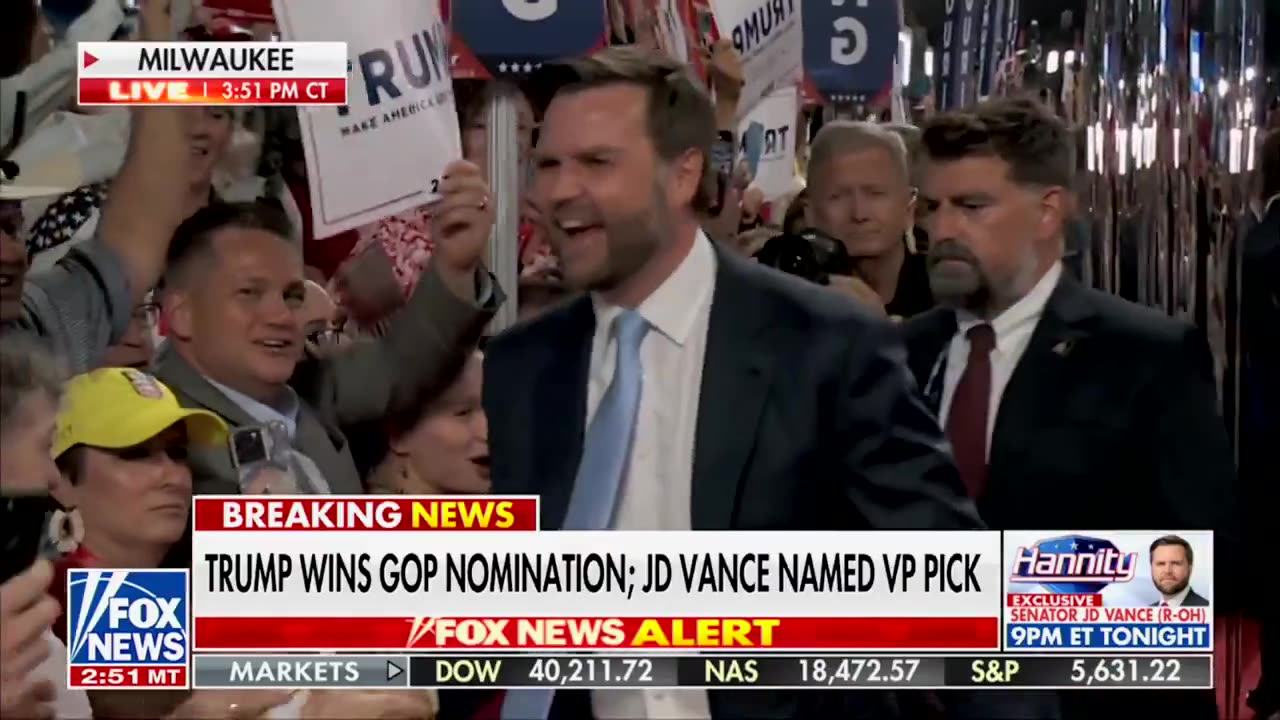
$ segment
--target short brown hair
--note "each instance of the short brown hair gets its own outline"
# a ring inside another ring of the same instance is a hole
[[[283,209],[269,202],[256,201],[235,203],[214,202],[199,210],[178,226],[168,248],[166,260],[166,269],[162,282],[162,287],[173,287],[184,279],[194,260],[203,258],[212,246],[212,237],[216,232],[225,228],[234,228],[267,231],[288,241],[292,232],[292,226]]]
[[[1157,539],[1150,545],[1149,552],[1149,558],[1153,556],[1156,549],[1160,547],[1171,546],[1177,546],[1183,548],[1188,565],[1193,565],[1194,561],[1194,554],[1191,546],[1188,541],[1181,537],[1176,535],[1167,535]]]
[[[926,158],[934,160],[952,160],[973,156],[992,156],[1000,158],[1010,165],[1010,178],[1020,183],[1071,188],[1076,166],[1076,158],[1071,135],[1064,123],[1041,103],[1028,98],[990,100],[962,110],[940,114],[926,122],[921,135],[921,151]]]
[[[716,135],[715,111],[708,94],[690,75],[684,65],[665,55],[633,46],[612,46],[589,56],[567,60],[544,68],[545,87],[554,88],[546,100],[547,105],[556,95],[618,84],[628,84],[646,89],[648,97],[647,123],[649,134],[659,157],[671,162],[688,150],[696,150],[703,158],[701,182],[692,202],[694,211],[703,212],[712,208],[715,194],[715,171],[711,163],[711,147]]]

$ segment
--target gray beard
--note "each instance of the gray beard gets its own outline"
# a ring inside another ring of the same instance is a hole
[[[933,266],[928,271],[931,292],[936,302],[949,308],[973,311],[983,309],[991,296],[989,286],[977,271],[973,269],[966,273],[942,271],[939,266]]]

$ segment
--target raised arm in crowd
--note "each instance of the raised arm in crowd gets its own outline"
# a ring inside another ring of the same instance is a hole
[[[304,491],[359,493],[363,485],[344,430],[356,424],[382,421],[414,409],[446,385],[469,356],[503,296],[493,277],[480,265],[494,211],[478,167],[461,160],[449,167],[441,186],[443,198],[433,212],[437,252],[406,305],[390,319],[387,332],[379,338],[356,340],[318,357],[307,350],[301,313],[306,289],[301,252],[287,237],[287,222],[279,211],[261,204],[215,204],[197,212],[180,227],[172,245],[161,300],[170,323],[168,344],[156,362],[157,377],[173,388],[185,406],[209,409],[236,427],[278,426],[290,448],[287,463]],[[237,493],[243,489],[230,450],[223,447],[193,455],[197,493]]]
[[[113,341],[124,334],[135,307],[156,283],[162,273],[169,241],[183,217],[189,158],[183,108],[148,108],[134,110],[127,155],[103,213],[95,240],[73,249],[52,270],[26,277],[27,261],[25,246],[19,235],[23,223],[19,204],[0,198],[0,318],[4,331],[25,330],[43,337],[75,373],[91,368]],[[141,18],[143,39],[157,41],[171,39],[168,3],[144,2]]]

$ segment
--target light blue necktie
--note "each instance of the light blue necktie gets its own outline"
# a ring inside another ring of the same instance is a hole
[[[636,311],[626,311],[614,320],[612,331],[617,347],[616,369],[613,378],[597,409],[585,436],[582,456],[562,530],[603,530],[612,526],[622,480],[628,466],[641,393],[642,377],[640,346],[650,326]],[[501,711],[501,720],[544,720],[548,717],[554,696],[554,689],[522,689],[507,691]]]

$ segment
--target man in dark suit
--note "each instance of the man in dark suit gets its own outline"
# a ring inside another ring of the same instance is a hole
[[[1271,130],[1261,144],[1259,156],[1259,208],[1262,214],[1244,239],[1241,287],[1241,413],[1240,466],[1247,493],[1249,546],[1262,563],[1275,556],[1277,545],[1274,527],[1276,508],[1280,506],[1280,483],[1277,479],[1275,438],[1280,436],[1280,129]],[[1262,624],[1261,656],[1262,680],[1249,699],[1261,718],[1280,718],[1280,604],[1266,592],[1258,594],[1258,610]]]
[[[1152,606],[1185,607],[1208,607],[1210,602],[1191,588],[1190,583],[1194,560],[1194,552],[1190,545],[1184,538],[1172,534],[1156,539],[1149,548],[1149,559],[1153,583],[1161,596],[1161,600]]]
[[[440,232],[433,262],[383,338],[357,342],[317,358],[305,352],[300,312],[305,292],[301,251],[288,240],[288,223],[280,211],[260,204],[214,205],[197,212],[179,228],[170,250],[170,261],[161,298],[169,324],[169,339],[156,364],[156,374],[188,406],[212,410],[234,427],[271,426],[291,446],[286,461],[301,492],[360,493],[363,486],[343,429],[406,411],[446,384],[472,351],[502,294],[480,262],[492,219],[486,184],[473,164],[462,162],[451,165],[442,186],[443,198],[435,214]],[[209,494],[236,493],[250,488],[237,473],[228,448],[192,451],[194,492]]]
[[[1234,460],[1219,408],[1207,345],[1195,328],[1181,321],[1085,287],[1062,269],[1063,230],[1075,161],[1066,128],[1037,102],[1003,99],[934,118],[923,131],[922,221],[932,239],[929,261],[933,295],[943,306],[905,323],[911,367],[944,424],[960,470],[985,522],[995,529],[1095,529],[1176,527],[1217,531],[1217,578],[1231,574],[1223,566],[1238,554]],[[1152,694],[1063,694],[1064,718],[1158,716]],[[1198,708],[1184,699],[1172,706],[1178,717],[1214,717],[1212,696]],[[1126,700],[1137,703],[1122,713]]]
[[[590,292],[494,339],[487,348],[484,399],[489,421],[494,493],[539,494],[543,529],[764,530],[979,527],[932,415],[926,410],[907,371],[895,328],[840,295],[716,249],[699,230],[699,214],[710,206],[708,153],[716,130],[711,102],[677,62],[635,48],[617,47],[548,71],[557,91],[546,110],[538,147],[534,185],[567,286]],[[692,691],[571,693],[508,692],[502,716],[523,719],[607,717],[756,718],[864,717],[855,704],[881,702],[882,694]]]

